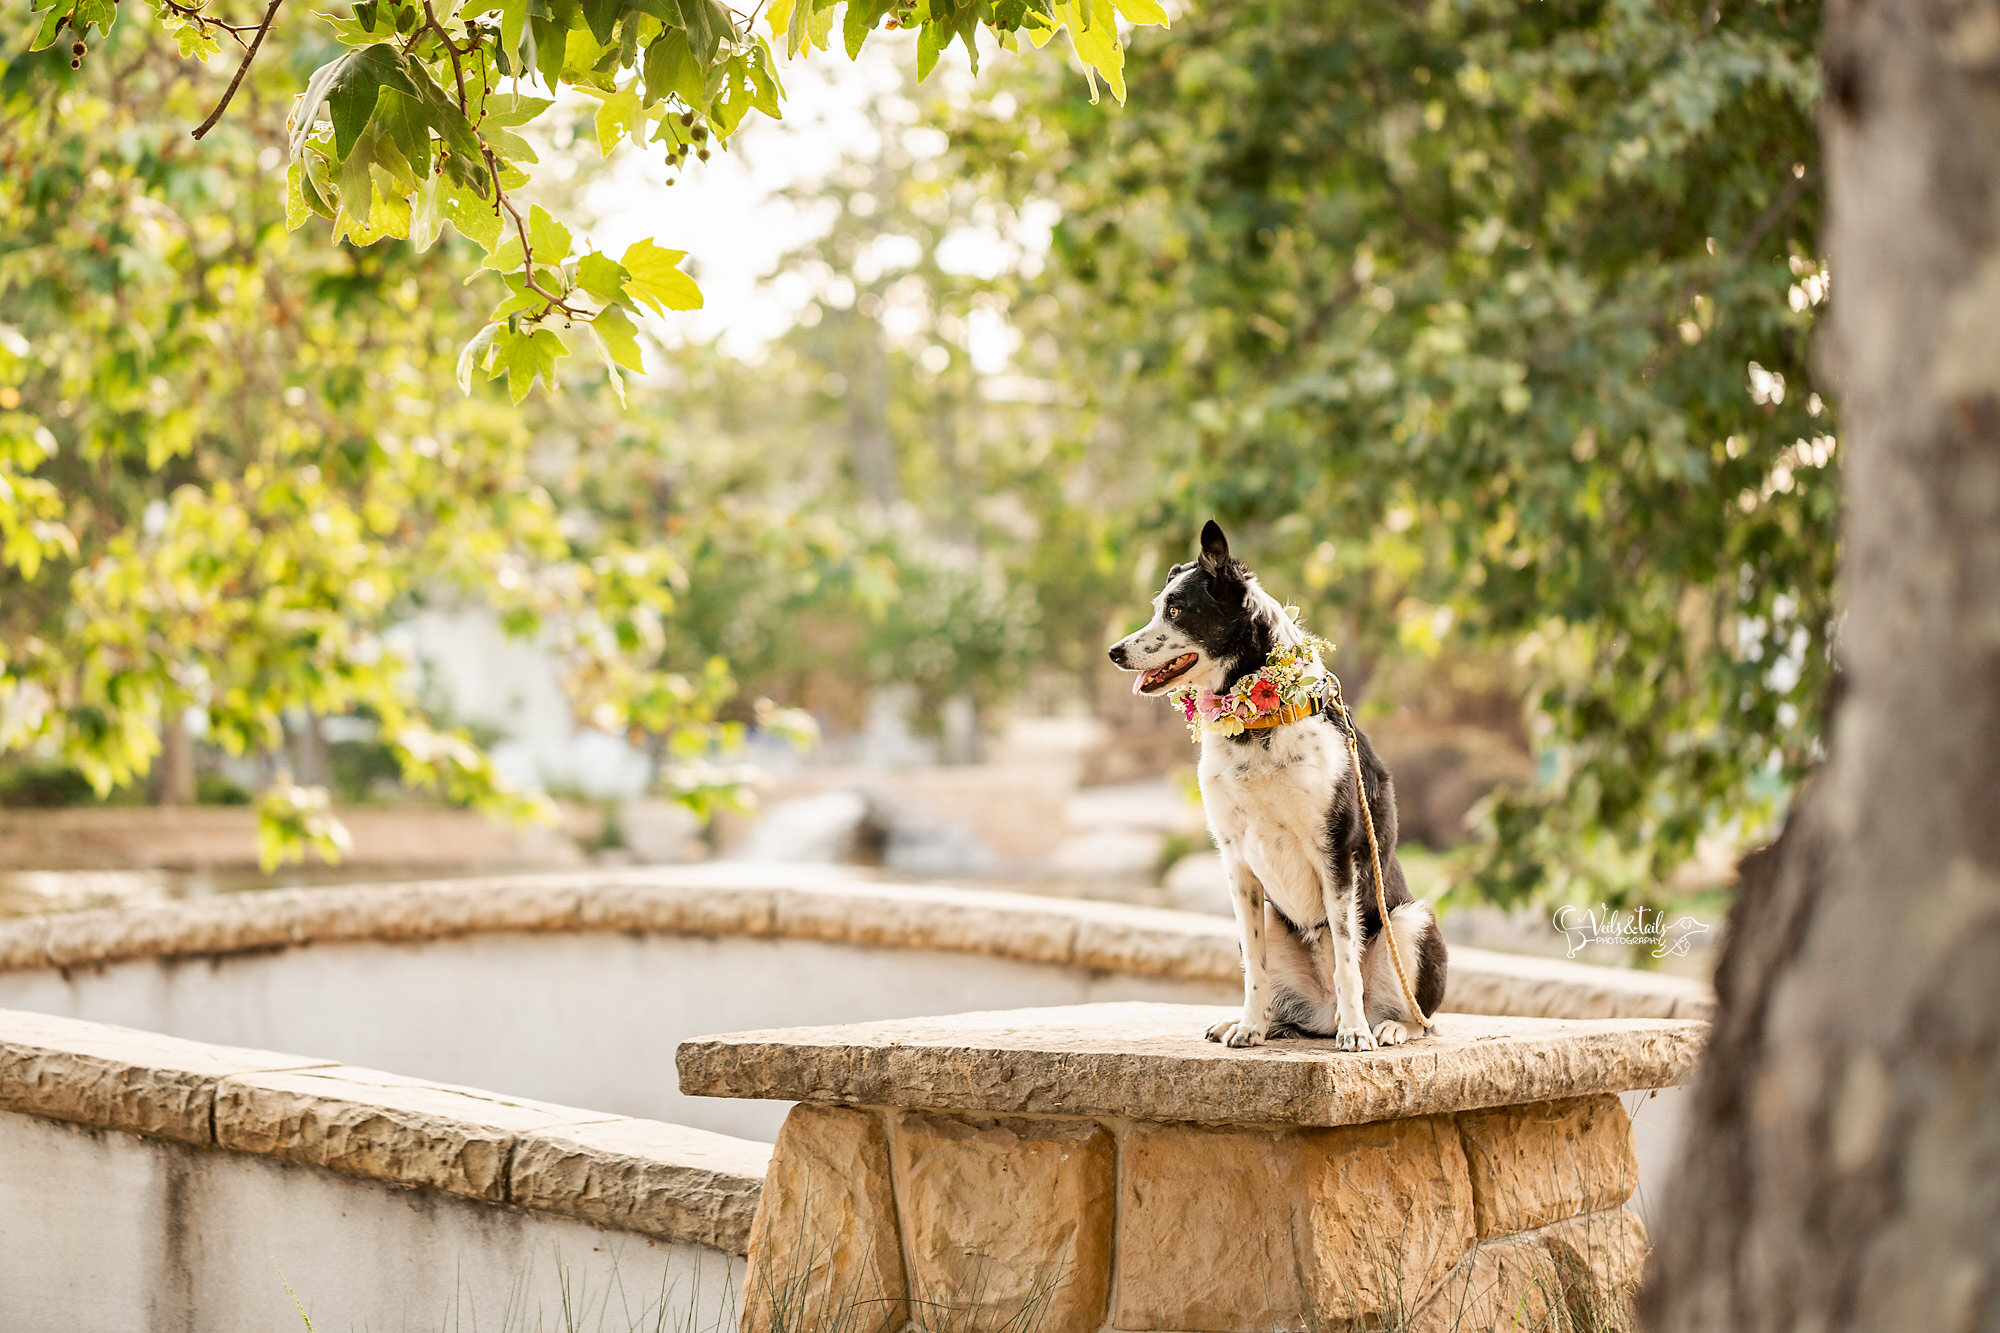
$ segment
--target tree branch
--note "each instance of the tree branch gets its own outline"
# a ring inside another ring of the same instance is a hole
[[[1764,237],[1789,211],[1803,193],[1816,179],[1816,169],[1810,168],[1792,178],[1753,223],[1743,239],[1733,248],[1732,255],[1737,260],[1747,259]]]
[[[255,31],[255,26],[234,24],[206,15],[198,5],[185,5],[173,0],[159,0],[163,8],[201,27],[204,31],[210,27],[221,29],[237,40],[240,48],[245,45],[243,34]]]
[[[469,114],[461,61],[461,52],[449,33],[436,17],[431,0],[423,0],[423,6],[426,28],[436,34],[449,55],[453,71],[459,107],[462,114]]]
[[[191,134],[199,141],[220,120],[241,84],[275,18],[283,0],[270,0],[270,4],[233,77],[218,103],[208,116]]]
[[[503,209],[513,222],[523,250],[523,277],[525,287],[543,298],[546,304],[538,319],[558,309],[571,320],[579,318],[579,313],[559,296],[549,292],[539,284],[534,271],[534,256],[525,219],[502,188],[497,156],[492,149],[482,143],[482,148],[495,190],[496,210]]]

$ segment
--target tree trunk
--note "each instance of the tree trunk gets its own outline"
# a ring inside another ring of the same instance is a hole
[[[197,795],[197,779],[193,739],[181,717],[177,715],[163,721],[161,729],[161,752],[153,767],[151,778],[151,797],[154,804],[164,806],[190,805],[195,803]]]
[[[1849,613],[1839,641],[1846,683],[1825,766],[1770,856],[1748,870],[1717,981],[1723,1009],[1696,1087],[1687,1166],[1663,1206],[1642,1314],[1652,1330],[1967,1330],[2000,1328],[2000,2],[1830,0],[1825,50],[1833,382],[1841,397],[1846,500],[1843,574]]]

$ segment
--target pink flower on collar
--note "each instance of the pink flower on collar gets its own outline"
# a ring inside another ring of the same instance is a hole
[[[1275,685],[1267,679],[1259,679],[1249,691],[1249,698],[1259,712],[1272,712],[1280,706],[1281,698]]]

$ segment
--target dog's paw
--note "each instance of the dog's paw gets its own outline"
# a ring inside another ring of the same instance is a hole
[[[1373,1038],[1378,1047],[1390,1047],[1406,1043],[1412,1039],[1413,1034],[1408,1026],[1397,1020],[1385,1020],[1374,1028]]]
[[[1366,1027],[1342,1027],[1337,1030],[1333,1039],[1335,1049],[1344,1052],[1370,1051],[1377,1049],[1376,1041]]]
[[[1230,1047],[1239,1048],[1265,1044],[1268,1034],[1268,1025],[1253,1025],[1239,1018],[1220,1022],[1210,1027],[1205,1034],[1208,1040],[1219,1042]]]

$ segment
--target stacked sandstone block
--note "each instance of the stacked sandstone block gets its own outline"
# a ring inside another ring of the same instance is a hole
[[[1160,1005],[1111,1005],[719,1038],[682,1047],[684,1091],[767,1096],[781,1085],[802,1099],[781,1132],[752,1234],[743,1333],[837,1327],[864,1333],[915,1327],[1031,1333],[1263,1333],[1267,1330],[1593,1330],[1613,1326],[1645,1253],[1644,1227],[1624,1206],[1638,1180],[1629,1120],[1615,1092],[1674,1082],[1694,1053],[1700,1025],[1652,1020],[1593,1023],[1448,1017],[1440,1037],[1396,1051],[1344,1056],[1313,1042],[1231,1053],[1198,1040],[1206,1010]]]

